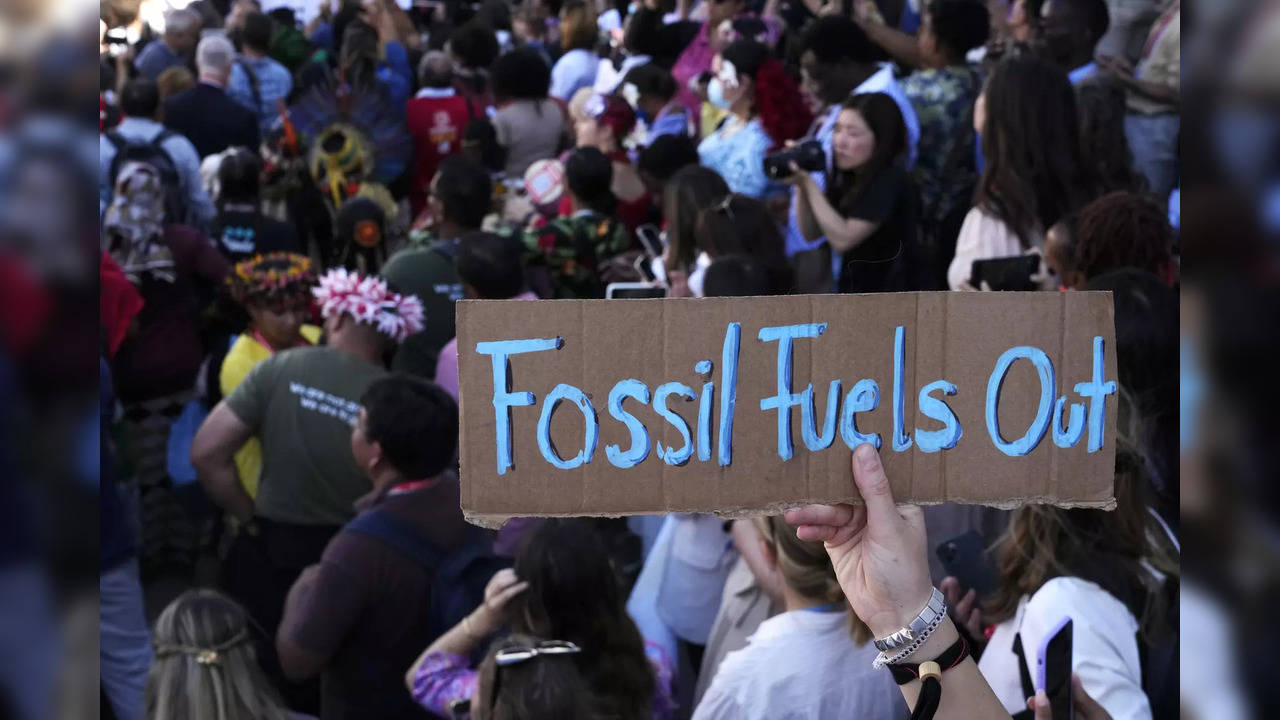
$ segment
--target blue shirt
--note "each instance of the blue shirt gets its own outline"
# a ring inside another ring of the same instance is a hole
[[[768,178],[764,172],[763,159],[775,143],[766,132],[759,118],[753,119],[736,132],[725,133],[735,119],[732,115],[717,130],[702,141],[698,148],[700,163],[721,175],[732,192],[758,199],[763,199],[785,191],[785,186]]]
[[[227,95],[237,103],[254,112],[258,119],[260,130],[266,132],[279,115],[276,103],[276,99],[285,99],[292,89],[293,81],[292,74],[280,63],[268,57],[260,58],[241,56],[233,65],[226,89]],[[249,67],[257,81],[258,87],[258,101],[256,102],[248,74],[245,71],[244,64]]]
[[[170,49],[161,39],[155,39],[143,48],[133,63],[141,77],[155,82],[162,72],[170,67],[185,65],[184,60]]]
[[[194,147],[186,137],[173,133],[160,145],[176,168],[186,198],[192,224],[202,228],[207,227],[216,215],[214,206],[203,187],[200,176],[200,159]],[[113,130],[129,142],[151,142],[165,129],[163,125],[150,119],[126,116]],[[104,210],[109,203],[114,190],[111,176],[111,165],[116,153],[115,146],[105,133],[100,135],[100,210]]]
[[[593,87],[600,59],[595,53],[584,49],[574,49],[566,53],[557,61],[552,69],[550,95],[554,97],[568,102],[579,89]]]

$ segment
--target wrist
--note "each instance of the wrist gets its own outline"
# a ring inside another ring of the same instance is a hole
[[[959,638],[958,630],[948,616],[919,648],[907,656],[897,660],[895,664],[907,663],[916,664],[933,660],[939,656]]]
[[[933,587],[928,585],[909,595],[917,598],[915,601],[901,605],[892,612],[882,613],[867,624],[876,639],[887,637],[910,625],[930,602],[933,596]]]
[[[464,631],[476,641],[491,634],[496,630],[497,624],[493,616],[483,604],[464,619]]]

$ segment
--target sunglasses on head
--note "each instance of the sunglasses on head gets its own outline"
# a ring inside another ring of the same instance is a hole
[[[551,640],[541,642],[533,646],[516,645],[499,650],[495,656],[495,662],[500,668],[528,661],[540,655],[556,655],[575,654],[581,652],[580,647],[573,643],[566,641]]]

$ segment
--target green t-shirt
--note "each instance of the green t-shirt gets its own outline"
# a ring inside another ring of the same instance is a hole
[[[328,347],[308,347],[278,352],[254,367],[226,401],[233,414],[252,428],[262,445],[262,471],[255,507],[257,515],[276,521],[312,525],[343,525],[355,515],[353,503],[373,487],[357,465],[351,452],[350,435],[359,410],[358,401],[371,382],[387,374],[386,370],[342,350]]]
[[[455,335],[455,302],[463,297],[463,285],[455,270],[452,259],[453,244],[447,241],[431,248],[407,248],[396,253],[381,267],[380,275],[399,292],[416,295],[422,303],[424,311],[424,330],[407,338],[396,352],[391,365],[393,370],[409,373],[428,380],[434,379],[437,360],[441,350]]]

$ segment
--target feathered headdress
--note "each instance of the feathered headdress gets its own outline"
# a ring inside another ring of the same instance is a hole
[[[232,298],[242,305],[253,303],[279,307],[306,307],[310,302],[311,290],[317,279],[308,257],[286,252],[277,252],[257,256],[236,264],[227,281]]]
[[[365,277],[344,268],[334,268],[319,279],[319,284],[312,292],[320,306],[322,317],[326,319],[335,315],[348,314],[358,322],[374,326],[380,332],[402,343],[408,336],[422,331],[424,327],[424,312],[420,301],[415,295],[404,295],[389,290],[386,281],[374,275]]]

